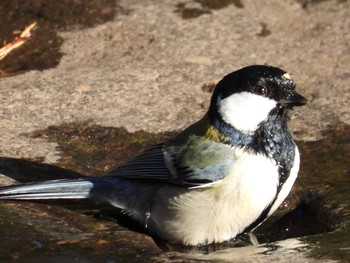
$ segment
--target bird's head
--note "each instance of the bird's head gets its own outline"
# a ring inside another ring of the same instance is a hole
[[[252,133],[258,129],[259,125],[273,115],[280,116],[287,119],[287,113],[295,106],[300,106],[304,105],[309,101],[295,91],[295,84],[288,73],[276,67],[261,65],[253,65],[241,69],[225,76],[216,86],[212,97],[208,115],[212,123],[219,122],[223,122],[244,133]]]

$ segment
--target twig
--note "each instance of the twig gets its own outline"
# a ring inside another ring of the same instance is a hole
[[[31,35],[31,31],[35,28],[37,23],[35,22],[33,22],[33,23],[26,27],[22,32],[19,37],[18,37],[11,42],[0,48],[0,60],[1,60],[7,56],[11,51],[19,47],[27,41]]]

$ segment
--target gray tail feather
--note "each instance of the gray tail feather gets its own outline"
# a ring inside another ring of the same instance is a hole
[[[54,180],[39,182],[25,184],[15,185],[0,188],[0,199],[17,200],[36,200],[43,199],[41,200],[52,199],[82,199],[89,198],[90,192],[94,185],[93,182],[94,179],[87,179],[84,178],[80,179],[66,179]]]

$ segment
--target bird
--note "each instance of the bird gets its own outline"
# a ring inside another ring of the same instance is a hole
[[[296,86],[290,75],[280,68],[267,65],[251,65],[237,70],[227,75],[216,84],[212,95],[208,110],[200,120],[186,128],[173,138],[163,143],[153,146],[121,165],[105,176],[73,179],[60,179],[7,186],[0,189],[0,200],[90,199],[97,202],[108,203],[121,210],[144,229],[150,235],[163,240],[187,246],[198,246],[229,241],[242,234],[251,232],[265,221],[280,205],[290,192],[299,171],[300,157],[298,148],[288,127],[291,111],[296,107],[306,105],[309,101],[295,90]]]

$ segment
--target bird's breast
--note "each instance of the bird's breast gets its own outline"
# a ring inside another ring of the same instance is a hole
[[[212,221],[219,227],[224,224],[228,224],[230,229],[236,228],[236,231],[239,233],[256,220],[261,214],[273,201],[277,193],[277,189],[279,181],[278,167],[273,160],[263,155],[258,155],[246,152],[243,150],[237,150],[234,164],[229,171],[228,175],[219,183],[210,189],[216,197],[217,203],[217,213],[221,215]],[[228,219],[227,222],[224,218]]]
[[[233,163],[224,179],[204,187],[182,190],[180,188],[169,186],[163,189],[164,206],[158,208],[153,214],[154,218],[159,215],[156,225],[162,226],[162,230],[159,230],[159,234],[167,239],[171,238],[188,245],[192,245],[216,242],[221,242],[233,238],[257,219],[264,210],[275,198],[279,179],[278,174],[278,168],[274,161],[262,155],[251,154],[241,149],[234,150]]]

